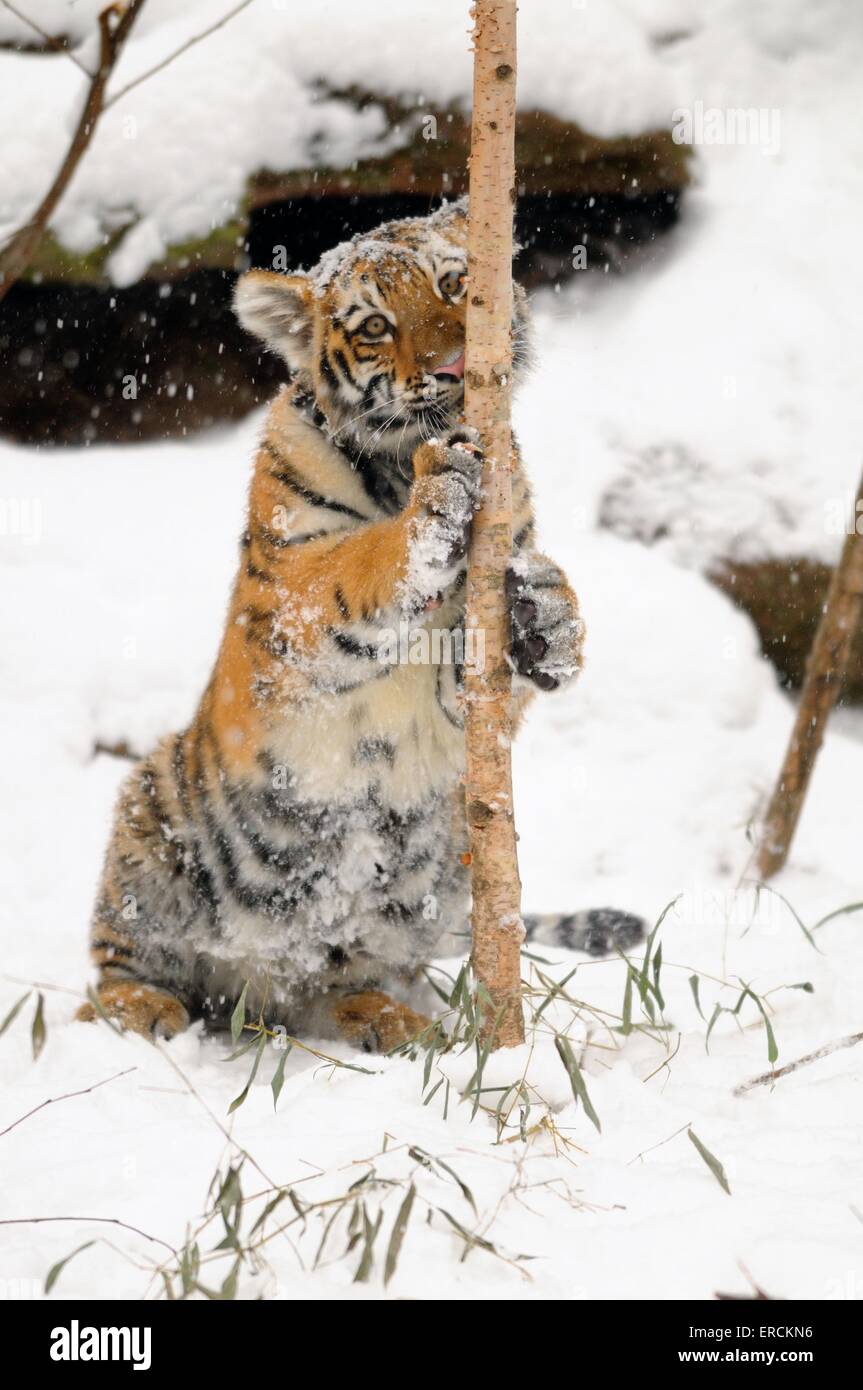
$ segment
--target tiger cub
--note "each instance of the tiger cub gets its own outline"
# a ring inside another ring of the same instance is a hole
[[[94,915],[91,944],[100,1008],[134,1031],[170,1037],[197,1016],[223,1022],[248,980],[247,1005],[295,1030],[344,1037],[360,1047],[388,1049],[415,1034],[427,1020],[388,992],[407,985],[447,932],[465,934],[469,913],[465,820],[459,783],[464,757],[460,686],[463,667],[466,549],[480,486],[481,454],[475,437],[458,423],[463,401],[466,276],[466,208],[458,202],[426,218],[391,222],[332,249],[308,273],[249,272],[236,284],[235,309],[243,325],[287,361],[291,376],[269,410],[254,468],[238,570],[215,668],[192,723],[135,766],[121,792]],[[511,604],[515,715],[533,690],[566,686],[580,667],[583,627],[575,595],[557,565],[536,551],[529,485],[516,450],[513,484],[514,554],[507,584]],[[528,933],[595,951],[639,937],[639,919],[601,912],[526,924]],[[519,380],[526,362],[527,312],[523,292],[517,290],[513,320],[514,376]],[[412,657],[417,638],[431,644],[422,661]]]

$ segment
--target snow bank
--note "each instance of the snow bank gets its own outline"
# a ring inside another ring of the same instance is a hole
[[[578,420],[578,473],[594,490],[594,516],[608,493],[607,516],[619,534],[653,538],[681,563],[707,569],[719,557],[747,560],[801,556],[835,562],[860,473],[863,418],[858,385],[863,369],[858,307],[863,291],[863,269],[856,248],[863,239],[863,134],[858,116],[863,17],[835,0],[814,6],[799,0],[702,6],[677,0],[667,6],[632,0],[633,11],[654,13],[653,28],[679,36],[662,50],[682,109],[758,110],[777,144],[700,144],[694,167],[696,183],[684,199],[682,223],[645,273],[597,298],[576,285],[556,306],[561,318],[578,318],[576,334],[558,338],[572,368],[567,390]]]
[[[237,213],[248,177],[258,170],[346,165],[369,154],[383,155],[405,143],[410,132],[390,127],[381,107],[374,105],[360,113],[343,101],[322,99],[317,84],[337,90],[358,86],[382,96],[398,96],[432,114],[448,101],[469,102],[472,77],[468,38],[468,7],[460,0],[440,0],[433,13],[400,0],[377,0],[373,6],[324,0],[298,19],[294,6],[277,0],[259,0],[118,102],[104,115],[90,149],[51,226],[67,248],[81,253],[98,246],[108,231],[138,222],[110,263],[115,283],[131,284],[170,244],[204,236]],[[521,33],[519,100],[525,108],[548,108],[599,135],[627,134],[667,125],[673,100],[661,67],[641,29],[619,4],[581,10],[556,0],[534,0]],[[58,55],[39,56],[0,52],[0,124],[6,133],[0,164],[0,231],[21,222],[43,194],[47,177],[61,160],[86,81],[72,63]],[[134,29],[109,91],[115,94],[233,8],[226,0],[196,0],[178,9],[168,0],[153,0]],[[70,32],[77,38],[92,32],[83,8],[56,2],[40,23]],[[92,66],[96,40],[85,40],[77,56]],[[20,24],[3,15],[1,35],[19,36]]]

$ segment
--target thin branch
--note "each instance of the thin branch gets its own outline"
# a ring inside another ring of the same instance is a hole
[[[191,38],[164,59],[134,79],[104,102],[103,110],[107,110],[133,89],[158,72],[164,69],[179,57],[214,32],[221,28],[250,4],[253,0],[243,0],[233,9],[202,32]]]
[[[137,1070],[137,1067],[130,1067],[111,1076],[89,1087],[47,1099],[20,1117],[0,1132],[1,1138],[36,1113],[45,1108],[61,1101],[89,1094],[115,1080]]]
[[[53,214],[92,139],[105,104],[106,87],[131,29],[146,0],[129,0],[124,8],[119,3],[110,5],[100,13],[98,21],[100,46],[98,68],[90,78],[90,84],[78,122],[65,156],[51,185],[33,215],[9,240],[0,255],[0,301],[28,266],[46,230]]]
[[[757,1086],[771,1083],[785,1075],[843,1049],[849,1048],[863,1042],[863,1032],[846,1036],[786,1064],[780,1068],[770,1071],[737,1086],[732,1093],[736,1096],[740,1096]]]
[[[762,826],[756,861],[758,874],[762,880],[768,879],[785,865],[829,719],[849,663],[853,641],[863,614],[863,535],[857,529],[858,518],[863,512],[863,481],[861,477],[849,526],[839,561],[834,573],[807,663],[796,716],[783,763]]]
[[[40,36],[48,45],[71,60],[88,79],[92,79],[94,75],[80,60],[70,48],[44,30],[34,21],[21,11],[8,0],[0,0],[3,6]]]
[[[111,1224],[130,1231],[151,1242],[162,1246],[169,1251],[176,1257],[178,1253],[176,1248],[160,1238],[155,1237],[135,1226],[116,1218],[112,1218],[93,1216],[43,1216],[45,1217],[0,1219],[0,1226],[8,1226],[22,1224],[39,1224],[57,1222],[69,1222]]]

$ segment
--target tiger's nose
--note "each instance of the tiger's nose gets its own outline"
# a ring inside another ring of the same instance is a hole
[[[450,381],[461,381],[464,375],[465,359],[464,350],[461,350],[456,356],[434,367],[432,373],[436,380],[443,382]]]

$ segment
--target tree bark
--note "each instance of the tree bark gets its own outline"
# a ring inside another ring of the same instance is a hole
[[[0,254],[0,302],[27,268],[46,230],[53,214],[91,141],[104,106],[106,86],[130,31],[146,0],[129,0],[126,4],[118,3],[110,5],[99,14],[99,59],[96,71],[92,76],[79,120],[62,163],[50,187],[28,222],[14,233]]]
[[[807,664],[797,714],[782,768],[765,817],[756,860],[759,876],[766,880],[785,865],[830,713],[836,700],[863,611],[863,536],[857,530],[858,524],[863,525],[863,481],[861,477],[850,531],[845,540],[840,561],[834,574]]]
[[[516,60],[516,0],[476,0],[474,11],[474,81],[469,179],[468,294],[466,338],[465,421],[480,432],[485,456],[482,506],[473,523],[467,586],[467,625],[484,631],[484,663],[465,669],[466,801],[472,868],[472,966],[477,984],[483,1036],[496,1048],[524,1042],[520,950],[523,939],[511,776],[511,672],[505,657],[511,634],[504,576],[512,554],[511,453],[512,277]]]

